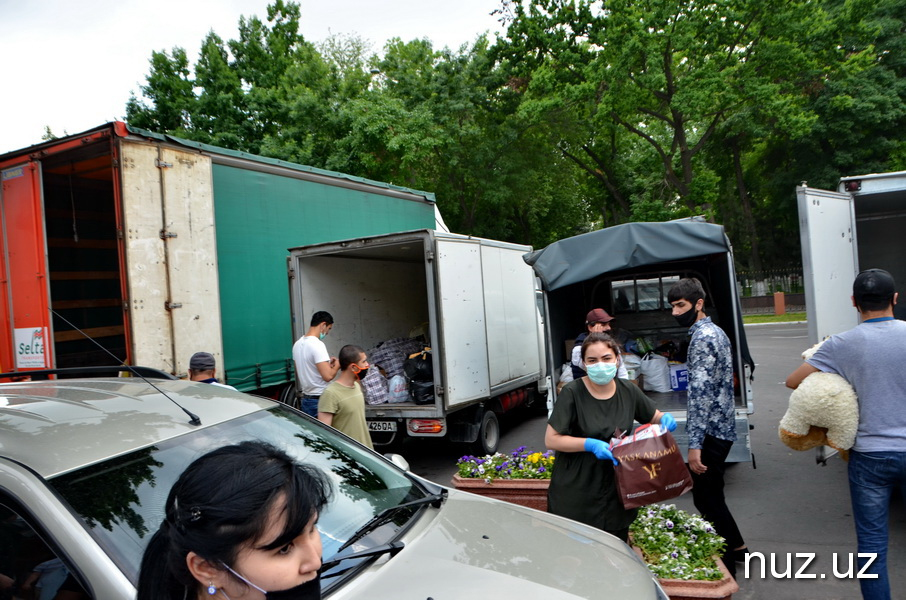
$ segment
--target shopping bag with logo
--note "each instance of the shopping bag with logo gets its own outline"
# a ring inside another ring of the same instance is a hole
[[[388,381],[389,402],[394,403],[409,402],[409,385],[405,376],[401,374],[392,376]]]
[[[658,425],[643,425],[637,429],[633,435],[616,439],[612,442],[611,451],[619,463],[615,468],[617,487],[622,503],[627,510],[675,498],[691,490],[693,482],[674,438],[665,428]]]

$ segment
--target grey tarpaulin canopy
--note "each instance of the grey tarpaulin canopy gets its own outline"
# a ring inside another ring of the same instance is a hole
[[[607,272],[658,263],[729,251],[730,247],[722,226],[705,222],[699,219],[684,219],[670,222],[648,223],[644,222],[623,224],[557,241],[543,249],[523,255],[525,262],[532,266],[547,290],[553,290],[598,276]]]
[[[525,262],[533,267],[548,292],[594,278],[606,273],[664,262],[681,260],[712,254],[723,254],[732,250],[722,226],[705,222],[702,218],[691,218],[665,222],[637,222],[623,224],[557,241],[542,249],[523,255]],[[748,350],[738,298],[734,298],[737,326],[743,360],[754,370],[754,363]]]

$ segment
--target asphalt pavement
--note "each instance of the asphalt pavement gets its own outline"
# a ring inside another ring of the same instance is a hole
[[[847,577],[851,561],[855,564],[856,546],[845,464],[839,457],[831,458],[825,467],[816,463],[814,451],[793,451],[780,442],[777,434],[779,421],[786,411],[790,392],[782,382],[801,362],[800,353],[809,346],[804,324],[772,324],[746,327],[749,349],[756,363],[754,386],[755,413],[751,417],[752,430],[751,441],[755,462],[735,464],[728,469],[726,480],[727,501],[751,550],[764,555],[764,573],[757,561],[751,561],[748,576],[740,563],[737,574],[741,590],[733,596],[738,600],[857,600],[861,597],[855,573]],[[455,470],[455,461],[462,449],[448,444],[407,444],[402,450],[414,473],[448,486]],[[891,512],[889,562],[893,598],[906,598],[906,511],[901,497],[895,496]],[[517,415],[505,421],[500,450],[506,452],[522,445],[542,450],[546,417]],[[690,493],[675,501],[681,508],[695,512]]]

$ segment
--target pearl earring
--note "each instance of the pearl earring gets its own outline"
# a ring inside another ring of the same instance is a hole
[[[207,589],[207,593],[211,596],[215,595],[218,589],[214,586],[213,582],[210,582],[208,587]]]

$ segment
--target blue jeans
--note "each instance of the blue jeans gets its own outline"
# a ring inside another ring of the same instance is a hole
[[[301,410],[307,414],[313,417],[317,418],[318,412],[318,408],[319,396],[307,396],[303,395],[302,398]]]
[[[893,489],[900,488],[906,496],[906,452],[861,452],[851,451],[848,466],[850,489],[859,553],[875,553],[877,557],[864,574],[878,574],[876,579],[861,578],[859,582],[864,600],[889,600],[891,596],[887,566],[889,506]],[[868,559],[859,557],[858,562],[860,569]]]

